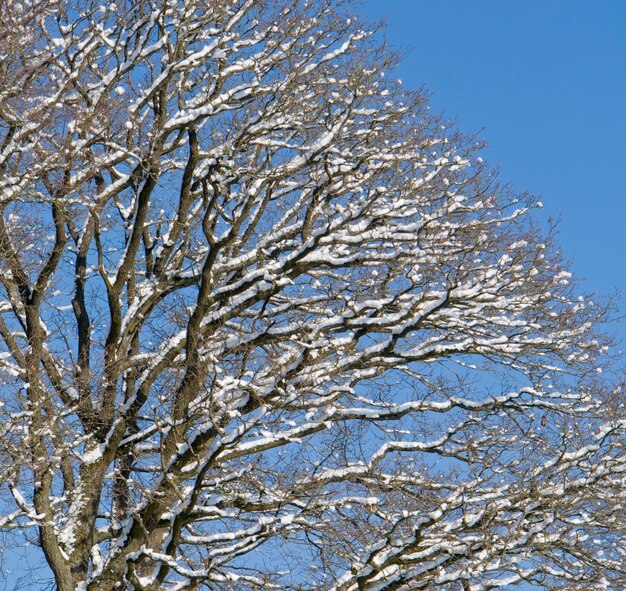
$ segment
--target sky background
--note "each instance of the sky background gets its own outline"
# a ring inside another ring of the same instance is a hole
[[[485,153],[487,161],[501,169],[502,179],[510,182],[515,189],[536,194],[545,205],[540,220],[559,219],[559,242],[576,275],[582,279],[585,291],[608,293],[620,291],[620,314],[626,313],[626,105],[626,0],[365,0],[359,10],[368,21],[386,18],[388,43],[405,53],[398,73],[406,87],[427,89],[432,94],[431,105],[455,121],[462,132],[478,132],[490,144]],[[626,348],[626,322],[622,319],[614,330]]]

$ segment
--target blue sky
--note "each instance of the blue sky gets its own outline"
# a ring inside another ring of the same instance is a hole
[[[387,38],[391,45],[406,52],[398,73],[406,86],[432,91],[432,106],[458,122],[461,131],[480,132],[490,145],[484,154],[492,164],[500,167],[503,179],[511,182],[515,188],[539,195],[545,207],[541,215],[560,220],[560,244],[576,275],[584,279],[584,291],[611,292],[621,290],[620,309],[626,313],[626,183],[622,180],[626,173],[626,1],[622,0],[394,0],[365,0],[360,13],[370,20],[387,19]],[[626,341],[626,322],[622,321],[617,329],[620,340]]]

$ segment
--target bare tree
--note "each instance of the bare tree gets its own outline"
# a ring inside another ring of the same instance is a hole
[[[507,191],[477,155],[480,145],[441,125],[421,94],[404,90],[392,75],[395,58],[339,0],[115,0],[108,6],[84,0],[3,0],[0,13],[0,329],[2,496],[0,526],[14,539],[36,535],[59,591],[250,589],[354,591],[624,588],[624,463],[619,392],[601,398],[592,378],[607,344],[595,328],[607,310],[576,293],[548,235],[530,222],[535,200]]]

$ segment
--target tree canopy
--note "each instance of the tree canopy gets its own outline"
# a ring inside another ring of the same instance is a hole
[[[392,73],[396,58],[373,27],[361,24],[351,4],[337,0],[114,0],[108,5],[81,0],[4,0],[0,5],[0,451],[2,528],[12,542],[41,548],[58,591],[255,590],[342,591],[542,589],[619,590],[625,586],[623,413],[619,389],[609,390],[597,380],[608,342],[599,329],[608,308],[577,291],[548,230],[532,222],[537,199],[511,191],[481,159],[479,142],[456,131],[430,110],[424,93],[406,90]]]

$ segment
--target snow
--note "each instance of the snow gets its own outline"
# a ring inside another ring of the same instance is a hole
[[[81,459],[82,464],[92,464],[96,462],[101,459],[106,448],[105,444],[98,444],[82,454]]]

